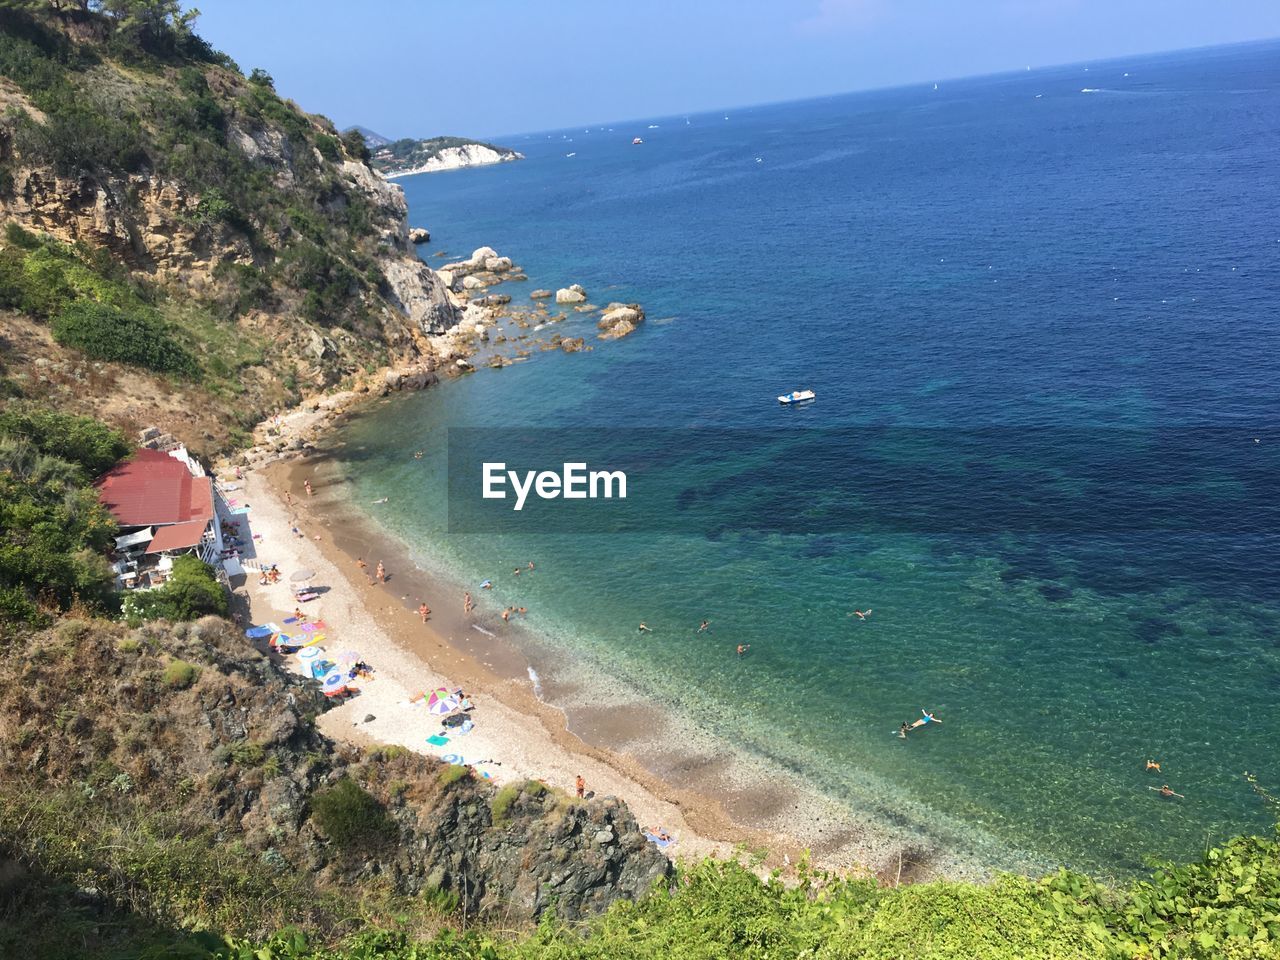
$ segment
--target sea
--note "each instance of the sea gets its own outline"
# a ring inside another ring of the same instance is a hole
[[[564,321],[503,328],[510,338],[487,349],[521,361],[376,406],[347,427],[339,453],[354,503],[413,550],[417,563],[476,595],[485,614],[525,605],[532,679],[552,690],[558,672],[577,671],[566,711],[643,701],[766,772],[800,780],[854,818],[966,850],[993,867],[1029,863],[1132,876],[1154,858],[1186,859],[1235,834],[1269,830],[1268,814],[1243,775],[1280,789],[1280,481],[1280,42],[1268,42],[1049,68],[698,114],[633,119],[493,138],[526,154],[522,162],[402,179],[412,222],[432,231],[420,254],[436,267],[486,244],[517,262],[530,279],[495,287],[528,311],[530,290],[582,284],[593,304],[640,302],[648,318],[626,339],[597,340],[595,315],[560,308]],[[474,451],[498,458],[506,442],[521,465],[560,470],[562,457],[628,470],[630,515],[607,502],[481,503]],[[583,337],[589,352],[543,349],[552,335]],[[790,409],[777,396],[807,387],[817,399]],[[898,737],[926,709],[942,722]]]

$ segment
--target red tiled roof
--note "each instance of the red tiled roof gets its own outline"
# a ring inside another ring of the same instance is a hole
[[[198,545],[208,525],[208,520],[198,520],[159,527],[145,552],[149,555],[169,551],[188,549]]]
[[[118,465],[97,481],[99,499],[122,527],[175,524],[198,520],[207,523],[213,516],[212,485],[209,477],[193,477],[184,464],[162,452],[142,449],[129,461]]]

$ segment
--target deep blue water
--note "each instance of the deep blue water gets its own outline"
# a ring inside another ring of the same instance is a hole
[[[1266,494],[1280,440],[1280,44],[1268,43],[1029,72],[711,114],[650,119],[503,139],[529,157],[518,164],[403,179],[413,221],[455,258],[487,244],[523,265],[531,281],[499,288],[521,299],[528,289],[583,283],[594,303],[641,301],[650,320],[636,335],[580,355],[536,351],[531,361],[390,404],[352,428],[360,497],[392,495],[381,520],[467,583],[537,557],[538,578],[500,579],[491,604],[527,603],[532,626],[582,665],[616,676],[748,752],[802,774],[850,809],[944,814],[990,844],[1102,870],[1132,870],[1144,855],[1190,856],[1210,837],[1265,827],[1265,814],[1239,776],[1246,768],[1279,785],[1280,537]],[[443,456],[412,460],[415,448],[443,454],[448,426],[543,428],[673,428],[761,431],[761,443],[724,444],[695,484],[677,456],[651,477],[674,502],[694,488],[717,490],[733,523],[769,514],[756,530],[697,519],[609,537],[537,533],[448,534]],[[932,511],[926,523],[877,525],[778,496],[777,470],[851,477],[850,497],[873,453],[884,509],[895,503],[894,466],[942,465],[929,484],[903,484],[902,498]],[[1022,475],[1071,492],[1071,522],[1013,523],[991,485],[1013,461]],[[925,705],[946,723],[903,744],[889,733]],[[1141,764],[1151,756],[1186,802],[1160,803]],[[1085,461],[1114,465],[1104,499],[1082,480]],[[782,410],[773,397],[802,385],[819,393],[806,410]],[[573,317],[548,333],[593,336],[591,318]],[[1176,522],[1145,523],[1167,503]],[[943,515],[979,517],[974,525],[947,525]],[[693,633],[701,617],[714,620],[710,637]],[[1132,498],[1109,499],[1130,475]],[[1048,436],[1036,457],[1025,441]],[[638,643],[638,620],[656,629]]]

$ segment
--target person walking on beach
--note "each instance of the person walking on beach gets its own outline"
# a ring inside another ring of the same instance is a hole
[[[429,606],[424,602],[420,602],[418,610],[422,623],[426,623],[431,612]]]
[[[474,602],[470,593],[465,591],[464,596],[464,614],[470,614],[474,606]]]
[[[379,561],[376,568],[375,576],[378,582],[385,583],[386,577],[386,573],[384,565],[382,561]]]
[[[304,482],[304,487],[308,496],[313,496],[314,491],[313,490],[310,480],[306,479]]]
[[[291,508],[293,506],[293,502],[291,492],[285,490],[285,497],[287,506]]]
[[[585,791],[585,781],[581,774],[577,775],[575,780],[576,796],[583,799]]]

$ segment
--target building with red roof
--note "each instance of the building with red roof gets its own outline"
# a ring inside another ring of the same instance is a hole
[[[144,448],[103,475],[96,483],[99,499],[121,527],[122,536],[117,539],[118,548],[146,555],[187,553],[197,550],[206,562],[216,563],[222,551],[221,529],[215,506],[215,492],[212,479],[180,448],[168,452]]]

